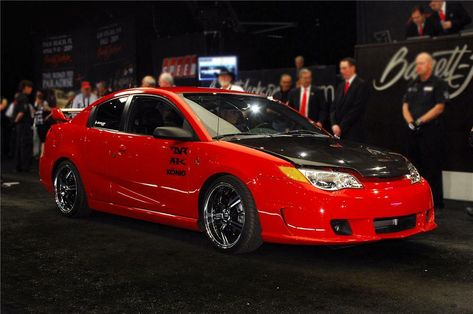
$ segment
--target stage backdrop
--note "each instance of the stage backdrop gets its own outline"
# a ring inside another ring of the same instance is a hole
[[[290,74],[293,78],[294,83],[296,79],[296,72],[294,68],[281,68],[279,69],[271,69],[247,71],[240,71],[236,83],[241,86],[247,91],[253,93],[271,96],[278,90],[280,76],[285,73]],[[326,97],[329,102],[333,101],[334,92],[334,88],[336,80],[336,69],[334,65],[330,65],[328,66],[314,66],[308,67],[312,72],[313,84],[319,86],[324,89]]]
[[[387,44],[356,46],[356,57],[358,61],[359,75],[369,83],[371,91],[367,109],[367,138],[370,143],[386,147],[398,152],[404,152],[404,137],[407,130],[401,113],[402,99],[408,81],[416,77],[414,60],[418,53],[424,51],[431,53],[437,61],[433,72],[448,83],[450,91],[450,100],[447,105],[444,115],[446,122],[447,153],[445,157],[445,170],[463,172],[473,172],[473,148],[468,146],[467,139],[473,124],[473,36],[454,36],[456,37],[419,40]]]
[[[60,91],[77,90],[82,80],[88,80],[95,83],[101,80],[107,81],[113,90],[130,87],[136,84],[135,69],[136,65],[136,38],[134,21],[132,19],[125,21],[120,21],[105,25],[89,26],[67,33],[51,35],[39,35],[35,41],[35,54],[38,58],[36,65],[36,80],[43,89],[52,88]]]

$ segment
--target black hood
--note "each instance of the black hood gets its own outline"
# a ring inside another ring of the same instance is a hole
[[[290,161],[297,166],[345,168],[352,169],[358,172],[363,176],[368,177],[389,178],[402,176],[409,173],[407,165],[407,161],[402,155],[385,151],[357,143],[340,141],[334,138],[309,135],[280,135],[276,136],[240,136],[228,138],[228,141],[234,143],[257,149]]]

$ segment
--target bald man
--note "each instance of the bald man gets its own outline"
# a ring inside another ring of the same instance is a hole
[[[416,58],[416,72],[418,76],[415,80],[411,81],[408,85],[407,91],[403,99],[402,113],[406,123],[408,134],[406,141],[406,154],[430,185],[432,190],[435,209],[439,210],[443,208],[442,171],[442,161],[445,150],[443,113],[445,109],[445,105],[449,97],[448,87],[446,83],[438,77],[433,74],[433,67],[434,61],[430,54],[424,52],[419,54]]]
[[[143,76],[141,87],[156,87],[156,79],[152,76],[148,75],[144,77]]]

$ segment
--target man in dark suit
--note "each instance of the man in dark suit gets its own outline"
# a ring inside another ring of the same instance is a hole
[[[434,19],[431,16],[427,17],[422,7],[418,6],[413,8],[409,22],[406,29],[406,38],[412,37],[427,36],[432,36],[430,37],[436,36],[440,33],[441,29],[440,30],[439,24],[434,23]]]
[[[447,35],[459,33],[467,24],[471,23],[471,18],[467,12],[464,8],[460,3],[452,2],[447,2],[443,0],[436,0],[430,2],[430,7],[434,12],[432,16],[434,23],[441,29],[440,35]]]
[[[289,93],[292,87],[292,76],[286,73],[281,75],[280,79],[279,90],[273,94],[273,98],[280,101],[285,104],[287,104],[288,100]]]
[[[325,97],[323,91],[312,84],[312,74],[310,70],[306,68],[302,68],[299,72],[298,78],[300,83],[300,87],[291,90],[288,97],[288,104],[303,115],[314,121],[321,128],[327,116],[327,113]]]
[[[331,108],[331,113],[330,115],[333,134],[340,138],[354,141],[363,142],[364,138],[364,128],[363,123],[366,103],[368,98],[368,88],[366,83],[356,75],[356,61],[352,58],[343,58],[340,63],[340,72],[344,80],[338,85],[335,94],[335,98]]]

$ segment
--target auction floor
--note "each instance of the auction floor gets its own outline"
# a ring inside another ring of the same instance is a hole
[[[265,244],[255,253],[237,256],[222,255],[213,250],[202,234],[96,212],[90,218],[73,220],[61,217],[56,211],[53,199],[39,186],[37,174],[18,174],[6,171],[2,177],[8,181],[20,181],[21,184],[2,189],[1,202],[1,313],[117,313],[188,312],[353,312],[386,312],[473,313],[473,219],[467,216],[463,208],[469,204],[458,202],[447,202],[447,207],[436,231],[407,240],[384,242],[347,248],[305,247]]]

